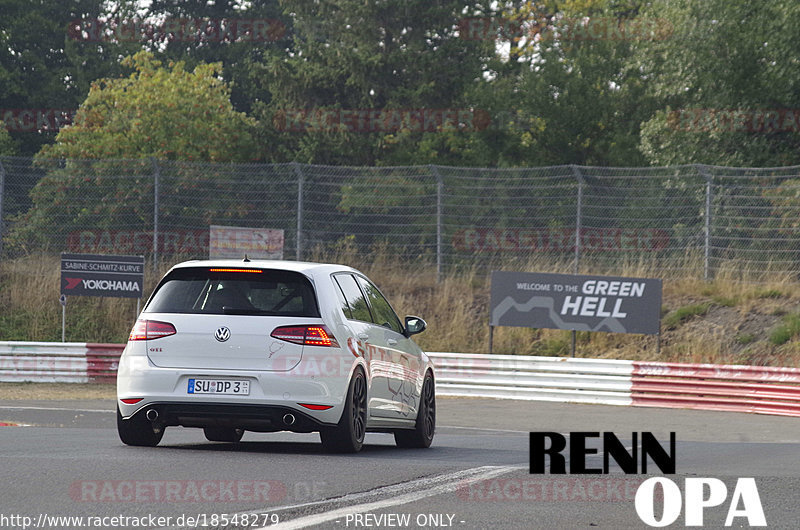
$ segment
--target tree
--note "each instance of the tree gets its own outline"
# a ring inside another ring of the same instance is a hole
[[[191,72],[185,71],[182,63],[175,63],[166,68],[148,52],[140,52],[123,60],[123,64],[135,70],[128,78],[100,79],[93,83],[88,96],[78,111],[74,124],[61,130],[54,145],[43,146],[37,158],[139,158],[154,157],[162,159],[211,161],[227,161],[248,160],[254,156],[254,143],[250,132],[254,124],[253,120],[233,110],[229,99],[230,91],[219,75],[221,66],[217,64],[200,64]]]
[[[223,63],[222,76],[231,88],[231,101],[235,109],[249,114],[255,101],[270,101],[269,92],[250,75],[255,65],[260,64],[272,57],[285,55],[291,32],[290,17],[284,16],[278,0],[253,0],[246,2],[235,0],[217,0],[213,2],[188,2],[184,0],[153,0],[147,8],[144,20],[153,21],[154,31],[145,32],[141,41],[145,48],[164,61],[182,61],[190,68],[203,63]]]
[[[638,15],[642,0],[568,0],[564,1],[501,2],[473,17],[463,30],[490,40],[495,53],[485,53],[483,76],[468,88],[463,101],[485,111],[491,119],[488,127],[472,134],[451,133],[425,137],[409,150],[409,159],[431,160],[435,163],[508,167],[568,164],[631,166],[644,164],[645,160],[638,148],[640,123],[650,117],[656,103],[645,94],[645,80],[627,62],[642,40],[666,37],[669,29],[655,27],[650,35],[646,30],[650,28]]]
[[[179,161],[229,162],[248,160],[255,152],[252,136],[253,120],[232,109],[228,88],[220,77],[220,64],[201,64],[188,73],[180,62],[164,68],[149,52],[140,52],[122,62],[135,70],[129,77],[96,81],[76,116],[75,123],[59,131],[55,144],[44,146],[36,158],[39,168],[47,173],[31,190],[32,207],[16,220],[9,242],[11,247],[26,249],[62,245],[66,238],[80,230],[118,226],[152,226],[154,181],[150,176],[155,172],[148,157]],[[230,185],[225,179],[235,179],[239,169],[235,165],[219,164],[210,167],[177,163],[163,165],[161,194],[199,196],[202,209],[190,204],[161,205],[160,212],[165,217],[181,218],[191,211],[191,219],[183,222],[205,224],[208,219],[223,220],[236,213],[218,190]],[[246,205],[248,189],[242,189],[239,205]]]
[[[800,6],[794,2],[774,1],[755,3],[744,0],[655,0],[643,11],[647,16],[670,21],[675,31],[672,39],[644,43],[630,63],[646,80],[647,96],[660,102],[661,110],[643,124],[640,149],[652,164],[701,163],[735,166],[782,166],[800,163],[800,116],[794,111],[800,104]]]
[[[393,149],[392,164],[432,164],[457,166],[508,167],[517,165],[526,158],[526,149],[520,140],[523,133],[541,126],[540,120],[522,111],[520,103],[519,78],[526,65],[519,59],[519,41],[521,34],[519,24],[507,15],[528,2],[506,1],[483,5],[475,3],[463,9],[458,20],[458,38],[469,43],[472,51],[480,61],[479,69],[463,87],[461,93],[453,94],[452,106],[472,113],[472,120],[458,127],[443,128],[435,133],[419,134],[409,130],[402,130],[387,136],[385,140]]]
[[[393,143],[392,136],[404,127],[405,111],[439,110],[463,108],[462,93],[481,78],[481,43],[458,38],[458,22],[469,3],[455,0],[411,0],[404,2],[364,2],[360,0],[340,0],[328,2],[308,2],[300,0],[285,0],[283,4],[285,13],[292,18],[292,41],[285,56],[268,58],[253,72],[257,83],[268,87],[272,100],[255,105],[256,113],[261,121],[262,143],[280,147],[264,155],[274,161],[294,160],[322,164],[379,165],[395,163],[398,158],[407,159],[404,143]],[[372,128],[372,122],[350,124],[337,113],[332,119],[325,111],[368,111],[375,110],[402,111],[390,114],[386,121],[397,125],[380,124]],[[432,125],[412,133],[416,141],[427,134],[439,134]],[[292,113],[301,113],[298,121]],[[296,128],[286,124],[299,122]]]
[[[86,22],[113,15],[115,11],[124,9],[128,1],[108,3],[101,0],[80,0],[68,2],[57,0],[42,0],[35,2],[24,0],[3,0],[0,9],[3,15],[0,19],[0,108],[13,111],[7,118],[9,122],[15,111],[58,109],[74,111],[85,97],[91,81],[99,77],[113,76],[123,71],[118,61],[120,57],[135,52],[139,45],[135,43],[99,42],[82,35],[80,29]],[[53,141],[56,132],[52,127],[31,131],[23,130],[11,123],[7,123],[22,155],[33,155],[45,144]]]
[[[642,164],[644,160],[638,149],[639,122],[649,118],[653,103],[646,96],[642,76],[627,65],[627,60],[644,40],[661,38],[660,33],[649,34],[641,30],[641,22],[637,23],[641,0],[624,1],[592,0],[541,3],[529,3],[511,15],[521,29],[522,40],[515,55],[527,67],[520,70],[514,90],[518,100],[518,108],[523,116],[529,116],[532,126],[518,130],[519,141],[524,148],[525,156],[515,162],[522,165],[568,164],[629,166]]]

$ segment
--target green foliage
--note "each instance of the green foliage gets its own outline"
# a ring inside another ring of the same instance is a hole
[[[16,147],[14,141],[8,132],[4,123],[0,120],[0,156],[13,156],[16,152]]]
[[[118,63],[119,57],[135,52],[139,47],[136,43],[96,42],[81,40],[71,23],[80,20],[93,20],[106,17],[114,17],[131,1],[107,2],[100,0],[77,0],[66,2],[59,0],[3,0],[0,12],[0,109],[56,109],[75,110],[85,97],[91,82],[98,78],[118,75],[123,70]],[[18,131],[10,133],[17,143],[19,155],[32,156],[44,145],[53,141],[55,134],[51,129],[38,132]]]
[[[146,33],[141,41],[143,46],[165,62],[184,62],[189,70],[201,64],[221,62],[225,68],[220,74],[230,88],[230,100],[236,110],[250,114],[256,101],[269,101],[270,93],[260,80],[251,75],[254,68],[266,61],[268,57],[277,57],[286,54],[292,33],[291,17],[283,15],[279,0],[268,0],[193,2],[170,0],[151,0],[142,18],[160,20],[166,15],[173,21],[189,20],[211,24],[211,38],[200,39],[189,33],[170,39],[166,32]],[[214,32],[221,21],[227,21],[236,38],[226,38],[223,31]]]
[[[170,224],[202,230],[213,224],[227,225],[234,219],[237,226],[264,226],[265,221],[272,227],[286,229],[294,227],[294,216],[285,214],[294,208],[296,199],[290,194],[274,194],[276,181],[285,181],[292,172],[291,166],[272,167],[247,164],[204,164],[175,161],[135,160],[108,160],[70,159],[65,161],[38,160],[39,169],[47,173],[31,191],[32,207],[24,214],[16,216],[6,243],[17,252],[26,253],[36,250],[63,250],[65,240],[70,248],[80,247],[81,231],[111,231],[98,244],[110,250],[119,245],[131,245],[133,241],[119,243],[111,240],[117,232],[130,235],[130,226],[140,235],[153,229],[154,203],[154,172],[159,174],[159,216]],[[162,231],[161,246],[169,246],[197,257],[196,235],[188,235],[189,243],[177,242],[169,243]],[[264,204],[270,204],[266,213]]]
[[[737,128],[716,122],[720,114],[712,111],[747,110],[751,111],[796,109],[800,101],[800,81],[796,59],[800,51],[800,5],[795,2],[768,2],[754,3],[747,0],[654,0],[643,9],[643,15],[669,22],[674,30],[670,39],[642,42],[630,64],[647,79],[646,96],[659,102],[661,108],[642,125],[641,149],[649,162],[658,165],[700,163],[734,166],[784,166],[800,163],[800,138],[795,131],[770,131],[759,125]],[[704,109],[694,116],[680,111]]]
[[[713,111],[687,129],[686,109],[761,111],[800,108],[800,77],[796,59],[800,53],[800,4],[793,2],[752,2],[744,0],[554,0],[482,3],[453,0],[392,2],[277,0],[190,2],[168,0],[104,2],[100,0],[57,1],[5,0],[0,29],[0,109],[76,109],[83,100],[76,125],[56,138],[54,131],[12,132],[13,149],[0,133],[0,153],[35,154],[46,143],[42,156],[97,157],[158,157],[167,159],[292,161],[354,166],[438,165],[508,167],[574,164],[609,166],[700,163],[767,167],[800,163],[800,122],[794,130],[726,130],[715,125]],[[477,117],[471,122],[424,132],[403,126],[376,132],[353,132],[339,126],[296,132],[286,131],[281,112],[304,109],[466,109]],[[150,21],[253,20],[275,24],[269,35],[216,38],[171,38],[165,30],[146,33],[139,39],[84,40],[76,29],[93,20],[122,21],[134,18]],[[796,202],[796,182],[789,181],[778,190],[764,190],[764,206]],[[497,26],[472,39],[458,23],[469,17],[482,18]],[[797,215],[773,222],[775,231],[791,228]],[[150,52],[122,64],[118,59],[143,50]],[[651,28],[618,37],[619,28]],[[664,196],[681,195],[680,182]],[[259,118],[258,124],[233,110]],[[695,227],[676,227],[690,234]]]
[[[55,144],[44,146],[37,158],[107,158],[128,159],[152,157],[163,159],[210,161],[227,161],[246,160],[254,156],[254,143],[250,132],[254,124],[253,120],[232,109],[229,89],[220,78],[221,64],[201,64],[188,73],[180,62],[165,68],[150,53],[140,52],[123,60],[122,64],[135,70],[128,78],[102,79],[94,82],[72,125],[59,132]]]
[[[792,178],[783,181],[777,186],[764,188],[763,195],[769,202],[772,207],[772,218],[768,220],[768,226],[781,230],[783,233],[792,232],[797,233],[800,229],[800,219],[796,213],[800,204],[800,179]]]
[[[707,302],[702,303],[692,304],[679,308],[666,316],[662,321],[664,328],[668,330],[674,329],[684,322],[695,316],[705,315],[711,307],[711,303]]]
[[[769,339],[772,344],[778,345],[782,345],[800,335],[800,314],[790,314],[783,317],[783,323],[774,328],[771,333]]]
[[[394,210],[401,212],[407,209],[409,202],[419,201],[421,196],[432,193],[432,179],[427,182],[421,182],[417,179],[406,178],[401,174],[394,175],[390,174],[372,177],[366,175],[341,187],[341,199],[338,205],[339,210],[349,214],[353,210],[365,209],[377,213],[388,213]]]
[[[526,116],[535,117],[536,127],[517,128],[517,139],[523,151],[521,158],[515,161],[519,165],[578,164],[591,165],[635,165],[643,162],[638,146],[639,123],[647,119],[655,104],[645,93],[645,83],[640,74],[628,65],[628,61],[639,42],[632,38],[610,38],[602,32],[596,36],[588,33],[588,27],[605,28],[626,24],[635,16],[642,2],[572,1],[568,2],[526,3],[511,16],[522,24],[523,34],[537,33],[537,38],[527,38],[518,48],[519,61],[525,66],[518,71],[512,98],[507,98]]]
[[[122,61],[136,70],[127,78],[101,79],[94,84],[76,117],[75,124],[62,130],[53,144],[44,147],[36,158],[39,168],[48,172],[30,192],[33,205],[26,213],[16,218],[9,239],[9,246],[25,251],[44,248],[81,230],[125,226],[152,227],[154,182],[152,178],[120,179],[119,174],[151,176],[156,170],[148,158],[227,162],[247,159],[254,154],[253,120],[231,108],[228,86],[219,78],[220,64],[200,65],[188,73],[179,62],[166,68],[149,53],[140,52]],[[161,194],[179,193],[188,194],[200,188],[205,191],[200,212],[190,204],[163,205],[161,215],[187,215],[202,226],[213,220],[220,222],[237,215],[242,208],[257,212],[250,201],[251,188],[241,188],[239,200],[232,204],[230,194],[217,194],[215,189],[230,189],[230,179],[246,169],[232,165],[218,164],[200,175],[192,165],[163,166]],[[265,183],[270,175],[264,174]]]
[[[739,301],[738,297],[727,297],[719,295],[712,297],[714,304],[724,307],[735,307]]]
[[[734,339],[736,343],[741,345],[745,345],[753,343],[756,339],[755,335],[751,333],[744,333],[737,335]]]
[[[762,299],[774,299],[783,297],[784,293],[777,289],[764,289],[766,290],[761,290],[756,293],[756,297]]]
[[[264,154],[269,160],[342,165],[388,165],[407,160],[418,152],[415,145],[427,136],[441,133],[417,131],[406,133],[394,130],[369,132],[367,127],[357,127],[360,131],[347,131],[336,122],[313,131],[313,120],[303,122],[299,132],[285,131],[282,113],[301,110],[438,109],[458,109],[467,105],[461,95],[481,77],[481,48],[487,48],[487,43],[459,39],[455,23],[463,14],[464,2],[452,0],[433,2],[426,0],[411,0],[403,2],[364,2],[360,0],[342,0],[335,2],[309,2],[301,0],[287,0],[282,3],[286,15],[291,14],[293,31],[290,53],[280,57],[268,56],[253,74],[258,83],[268,87],[272,100],[256,105],[256,114],[261,120],[263,141],[280,146]],[[429,153],[428,161],[436,155]],[[418,158],[415,163],[427,162]]]

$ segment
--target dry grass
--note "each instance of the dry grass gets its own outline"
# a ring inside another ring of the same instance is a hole
[[[60,257],[44,254],[0,262],[0,340],[60,341],[62,308],[59,302],[60,288]],[[136,300],[93,297],[69,297],[66,310],[66,341],[124,342],[136,317]],[[151,269],[145,271],[146,293],[154,287],[157,277]]]
[[[784,315],[795,313],[800,294],[800,286],[794,277],[774,276],[764,283],[754,284],[742,282],[750,272],[728,268],[718,271],[712,282],[678,273],[664,279],[663,314],[667,315],[692,305],[709,304],[705,314],[689,316],[662,334],[660,352],[657,347],[658,339],[653,336],[581,332],[577,334],[577,357],[793,366],[800,366],[800,339],[793,337],[780,346],[769,342],[770,332],[780,324]],[[426,319],[430,330],[414,338],[425,350],[488,353],[489,270],[495,269],[548,272],[573,272],[570,263],[538,258],[530,261],[501,263],[481,269],[471,268],[448,274],[437,283],[435,267],[423,258],[418,263],[396,259],[394,253],[382,247],[363,255],[346,239],[335,248],[315,251],[309,260],[340,263],[356,267],[372,278],[381,288],[401,315],[416,314]],[[59,271],[57,256],[37,256],[0,262],[0,340],[60,340]],[[67,314],[67,340],[110,342],[124,342],[134,319],[135,303],[129,299],[70,298]],[[564,356],[570,353],[570,331],[518,328],[496,328],[494,335],[494,353]],[[581,273],[642,277],[660,277],[648,264],[632,260],[611,271],[587,265],[581,268]],[[697,257],[687,256],[683,261],[669,264],[677,270],[703,270]],[[146,271],[146,294],[169,267],[166,263],[155,275],[151,269]]]
[[[88,400],[114,400],[116,396],[116,385],[105,383],[90,383],[86,384],[66,383],[0,383],[0,400]]]

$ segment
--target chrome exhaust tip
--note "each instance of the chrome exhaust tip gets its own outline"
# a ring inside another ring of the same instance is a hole
[[[290,426],[294,424],[296,420],[295,416],[293,414],[287,413],[282,418],[285,425]]]
[[[159,415],[157,410],[155,409],[148,409],[145,415],[148,420],[152,422],[156,421],[157,420]]]

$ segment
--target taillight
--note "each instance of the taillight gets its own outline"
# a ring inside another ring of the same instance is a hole
[[[339,347],[339,344],[327,328],[323,325],[315,325],[311,326],[284,326],[276,328],[271,334],[271,337],[293,343],[303,345],[330,347]]]
[[[153,340],[178,333],[171,323],[149,320],[137,320],[129,336],[129,341]]]
[[[320,411],[327,410],[333,408],[333,406],[329,405],[310,404],[298,403],[301,406],[311,410]]]

